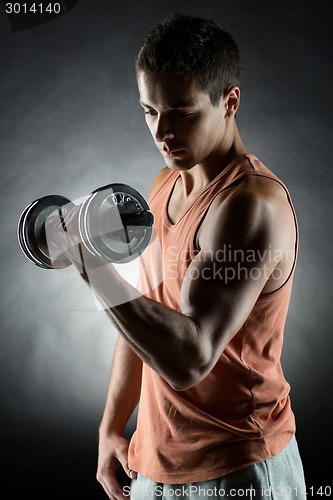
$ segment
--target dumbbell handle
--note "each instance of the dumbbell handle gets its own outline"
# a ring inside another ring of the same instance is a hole
[[[120,214],[121,220],[124,227],[128,227],[132,226],[139,227],[144,227],[148,228],[153,226],[154,221],[154,217],[152,213],[148,210],[142,210],[137,212],[131,212]],[[50,237],[52,234],[52,226],[58,223],[59,219],[57,218],[59,217],[64,230],[66,231],[64,216],[67,211],[67,209],[63,207],[59,207],[58,212],[58,217],[54,217],[50,216],[46,222],[51,230],[49,228],[48,233],[49,237],[48,242],[50,244],[55,248],[59,248],[56,239]]]
[[[125,213],[121,214],[121,220],[124,226],[133,226],[152,227],[154,220],[153,214],[149,211],[145,211],[141,211],[136,213]]]
[[[123,213],[120,216],[123,226],[135,226],[148,227],[152,227],[154,222],[154,217],[151,211],[147,210],[141,210],[143,211]],[[63,207],[59,207],[58,211],[60,219],[63,221],[63,215],[67,212]]]

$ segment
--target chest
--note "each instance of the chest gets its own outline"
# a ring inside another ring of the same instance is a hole
[[[181,187],[177,181],[168,199],[166,206],[166,210],[169,221],[174,225],[177,224],[182,217],[187,211],[197,197],[198,193],[193,193],[187,196],[184,195],[184,191]]]

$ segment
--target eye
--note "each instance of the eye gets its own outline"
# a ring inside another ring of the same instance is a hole
[[[180,118],[187,118],[193,115],[195,113],[187,111],[183,111],[179,110],[180,111],[175,111],[174,110],[173,115]]]
[[[149,110],[145,110],[144,113],[146,115],[155,116],[157,114],[154,110],[148,109]]]

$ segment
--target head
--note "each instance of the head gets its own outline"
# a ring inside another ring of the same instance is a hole
[[[136,71],[141,103],[145,110],[146,121],[158,148],[165,157],[170,168],[188,169],[197,164],[202,163],[216,151],[227,146],[227,142],[232,140],[232,123],[239,103],[241,72],[241,65],[239,51],[231,36],[215,22],[182,14],[174,14],[163,21],[151,30],[144,42],[136,59]]]
[[[177,75],[187,81],[195,79],[200,89],[208,95],[213,106],[218,106],[221,98],[227,90],[233,87],[239,87],[242,79],[242,68],[239,50],[233,38],[219,25],[215,21],[194,17],[184,14],[177,13],[168,17],[152,29],[145,40],[140,50],[135,63],[135,67],[137,75],[142,71],[148,74],[156,73]]]

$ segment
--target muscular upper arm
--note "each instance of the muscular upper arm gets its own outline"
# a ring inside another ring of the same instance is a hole
[[[247,188],[230,190],[227,195],[223,194],[215,200],[206,217],[200,232],[200,251],[188,268],[181,290],[181,305],[183,313],[189,316],[196,322],[203,363],[202,378],[212,369],[226,345],[244,323],[272,273],[285,254],[291,238],[286,238],[286,233],[293,231],[294,221],[286,196],[275,185],[268,190],[257,190],[250,184]]]

